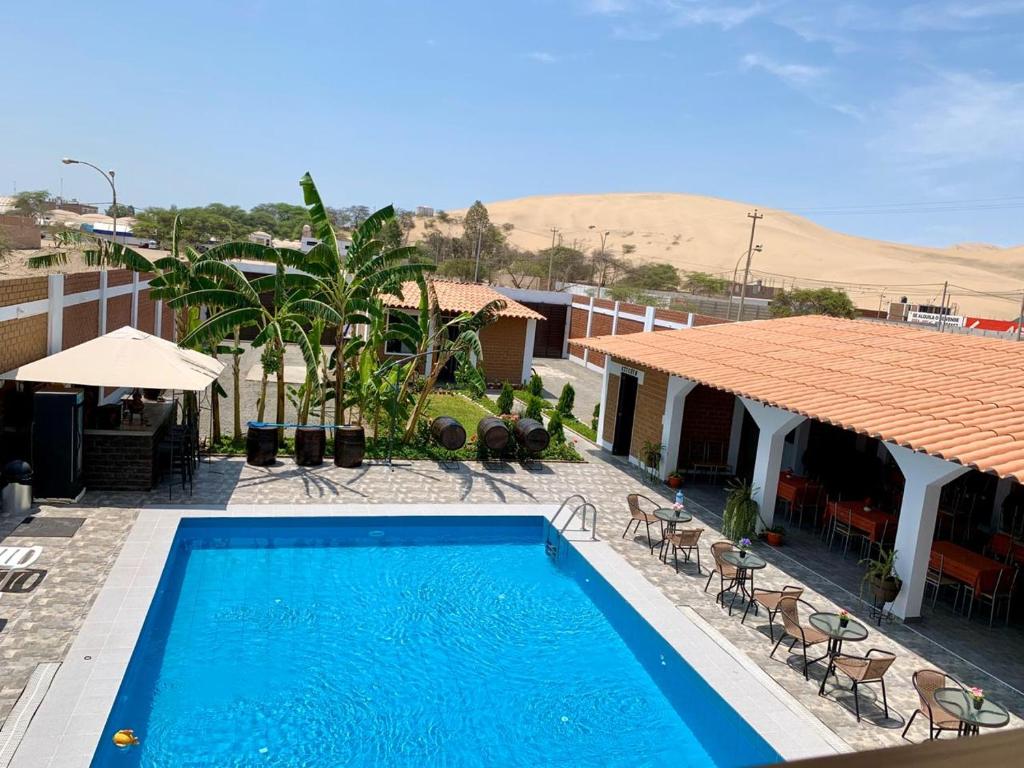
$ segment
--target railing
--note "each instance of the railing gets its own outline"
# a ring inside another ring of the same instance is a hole
[[[546,535],[545,548],[548,555],[557,559],[560,544],[564,533],[577,515],[581,513],[581,531],[587,531],[586,517],[589,509],[592,513],[591,539],[596,541],[597,511],[596,507],[580,494],[574,494],[564,500],[550,519]],[[566,509],[570,509],[569,515],[559,529],[555,523]],[[557,532],[557,536],[553,542],[550,534],[552,530]],[[580,502],[574,506],[570,506],[575,501]]]

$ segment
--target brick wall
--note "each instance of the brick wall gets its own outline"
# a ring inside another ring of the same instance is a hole
[[[83,458],[84,481],[86,486],[94,490],[149,490],[157,484],[159,467],[158,462],[158,447],[169,426],[166,421],[152,435],[142,436],[126,432],[122,434],[86,434],[84,441]]]
[[[0,306],[9,306],[44,299],[48,297],[48,281],[46,276],[22,278],[0,281]]]
[[[0,371],[7,371],[36,360],[45,356],[47,351],[47,314],[42,314],[0,323]]]
[[[616,374],[610,374],[608,378],[608,386],[605,412],[603,414],[602,435],[603,439],[609,444],[613,442],[614,438],[614,430],[619,390],[620,376]]]
[[[12,249],[40,249],[41,237],[41,229],[32,219],[16,215],[2,214],[0,218],[0,237],[6,246]]]
[[[587,310],[569,306],[570,318],[569,339],[576,338],[586,337],[587,315]],[[582,358],[584,351],[582,347],[570,343],[568,347],[568,351],[571,356]]]
[[[128,270],[118,269],[120,270],[112,270],[108,272],[108,277],[107,281],[108,287],[131,284],[132,280],[132,273]]]
[[[107,320],[106,329],[108,333],[131,324],[131,294],[124,295],[110,298],[107,304]]]
[[[99,328],[99,301],[93,301],[64,308],[62,338],[63,348],[67,349],[97,337]]]
[[[64,293],[66,296],[72,294],[98,290],[100,281],[99,272],[86,272],[66,275],[64,282]]]
[[[709,450],[708,456],[716,460],[727,451],[731,433],[735,396],[727,392],[698,384],[686,397],[684,408],[678,467],[689,468],[694,461],[703,461],[705,448]]]
[[[732,321],[717,317],[705,315],[694,314],[694,326],[702,326],[719,324],[732,322]]]
[[[138,303],[138,320],[137,327],[141,330],[150,334],[154,333],[155,309],[155,303],[150,299],[148,290],[143,290],[139,292]]]
[[[660,445],[662,437],[662,423],[666,402],[668,375],[661,372],[646,370],[643,382],[638,388],[630,452],[631,456],[641,458],[642,448],[646,441]]]
[[[593,316],[591,327],[591,336],[594,337],[612,334],[612,317],[608,315],[595,313]],[[597,366],[603,368],[605,363],[605,355],[597,352],[591,351],[588,357],[588,361]],[[584,326],[586,321],[586,315],[584,312]]]
[[[527,321],[523,319],[503,317],[481,330],[480,337],[483,354],[482,365],[486,380],[490,383],[499,384],[507,381],[515,385],[521,384],[526,341]]]

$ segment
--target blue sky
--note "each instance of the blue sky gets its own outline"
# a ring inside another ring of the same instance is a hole
[[[444,208],[531,194],[677,190],[804,212],[826,226],[867,236],[938,245],[961,241],[1024,242],[1024,0],[937,0],[932,2],[789,0],[525,0],[510,2],[276,2],[74,3],[56,0],[43,12],[24,2],[5,9],[0,25],[7,65],[4,108],[0,110],[0,190],[45,188],[88,200],[108,200],[102,181],[81,168],[63,168],[58,158],[69,154],[117,169],[121,198],[139,205],[300,201],[297,179],[308,168],[331,204],[429,204]],[[864,207],[912,203],[904,209]]]

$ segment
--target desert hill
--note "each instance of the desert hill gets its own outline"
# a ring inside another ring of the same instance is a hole
[[[942,281],[980,291],[1006,291],[1024,289],[1024,246],[1006,248],[970,242],[946,248],[921,247],[874,240],[839,233],[789,212],[756,206],[766,217],[758,222],[756,242],[763,245],[763,252],[754,254],[753,277],[776,285],[817,287],[819,281],[857,283],[856,287],[844,286],[859,306],[877,308],[882,297],[885,303],[906,295],[913,301],[939,301]],[[738,258],[746,253],[750,229],[748,214],[756,205],[694,195],[655,193],[537,196],[486,203],[492,223],[514,225],[508,235],[514,246],[534,250],[551,246],[551,227],[558,227],[562,242],[588,251],[600,245],[600,231],[608,231],[607,248],[621,254],[625,244],[636,247],[629,259],[668,262],[681,269],[714,272],[731,279]],[[1020,301],[973,295],[953,287],[951,294],[962,313],[998,318],[1013,318]],[[433,220],[442,232],[460,233],[460,226]],[[424,219],[417,219],[413,240],[424,235]],[[451,216],[460,218],[464,211],[449,211]]]

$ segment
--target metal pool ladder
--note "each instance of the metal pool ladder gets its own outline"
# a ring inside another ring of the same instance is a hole
[[[579,513],[581,520],[581,531],[587,531],[586,519],[588,509],[592,514],[591,540],[596,540],[597,513],[596,506],[589,502],[582,494],[575,494],[565,499],[550,519],[545,538],[545,547],[547,554],[556,560],[564,533],[575,518]],[[555,527],[563,511],[570,510],[561,527]],[[552,538],[552,530],[556,535]],[[571,506],[575,502],[575,506]]]

